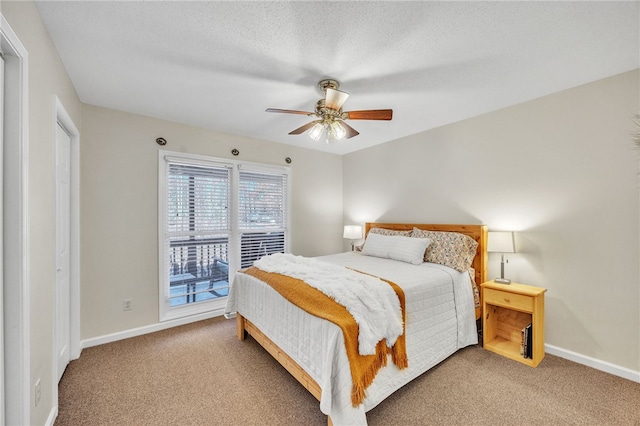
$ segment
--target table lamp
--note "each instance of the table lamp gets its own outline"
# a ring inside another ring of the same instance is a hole
[[[508,232],[488,231],[488,241],[487,252],[496,252],[501,253],[501,271],[500,278],[494,279],[494,282],[504,284],[510,284],[512,280],[504,278],[504,266],[505,262],[504,253],[515,253],[514,233],[507,231]]]
[[[351,250],[354,251],[354,240],[361,239],[363,238],[363,233],[362,226],[356,225],[348,225],[344,227],[343,238],[351,240]]]

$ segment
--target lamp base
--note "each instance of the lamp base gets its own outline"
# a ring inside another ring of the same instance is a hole
[[[510,279],[502,278],[495,278],[494,281],[495,283],[504,284],[510,284],[511,282],[511,280]]]

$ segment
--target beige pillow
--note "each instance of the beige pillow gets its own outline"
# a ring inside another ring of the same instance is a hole
[[[474,239],[466,235],[454,232],[430,231],[414,228],[412,232],[412,237],[419,238],[427,238],[431,241],[426,250],[424,260],[427,262],[441,264],[452,268],[462,272],[468,270],[471,266],[477,250],[478,244]]]

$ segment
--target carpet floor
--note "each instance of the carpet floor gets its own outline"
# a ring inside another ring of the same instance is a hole
[[[326,425],[326,417],[319,411],[319,403],[250,337],[242,342],[235,338],[235,321],[216,318],[133,338],[85,349],[80,358],[70,363],[59,384],[59,413],[54,425]],[[461,350],[399,390],[366,414],[370,426],[408,425],[640,425],[640,384],[547,354],[538,368],[532,368],[487,351],[477,345]]]

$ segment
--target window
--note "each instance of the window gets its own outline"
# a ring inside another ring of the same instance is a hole
[[[259,172],[240,170],[239,177],[239,192],[238,221],[241,234],[241,245],[240,249],[241,259],[241,268],[251,266],[253,262],[267,254],[285,252],[287,176],[283,174],[279,175]]]
[[[234,271],[251,265],[254,261],[267,254],[288,251],[288,196],[290,181],[288,168],[262,165],[165,151],[159,151],[159,183],[160,321],[205,312],[223,310]]]

